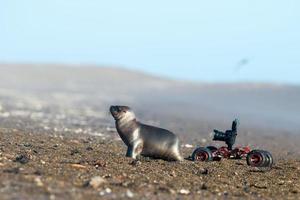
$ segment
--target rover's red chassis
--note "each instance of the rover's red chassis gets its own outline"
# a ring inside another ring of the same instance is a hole
[[[248,166],[259,167],[272,167],[273,163],[273,158],[270,152],[262,150],[251,150],[250,147],[237,147],[233,148],[236,139],[237,133],[237,128],[239,124],[239,120],[235,119],[232,123],[232,128],[223,132],[218,130],[214,130],[214,134],[213,141],[222,141],[226,143],[228,147],[224,147],[217,148],[213,146],[201,147],[196,148],[192,154],[191,159],[194,161],[219,161],[223,158],[232,159],[239,159],[246,158]]]
[[[248,165],[254,167],[272,167],[273,163],[273,159],[272,154],[268,152],[263,150],[251,150],[250,147],[237,147],[231,150],[227,147],[223,147],[217,148],[213,146],[208,146],[206,147],[199,147],[194,150],[191,157],[193,161],[219,161],[223,158],[230,159],[241,159],[246,158],[247,162]]]

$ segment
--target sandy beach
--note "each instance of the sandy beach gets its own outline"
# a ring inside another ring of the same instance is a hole
[[[300,88],[292,86],[256,84],[221,85],[184,82],[170,80],[115,68],[104,68],[56,67],[52,68],[27,65],[2,64],[0,79],[0,199],[121,199],[251,199],[300,199],[300,163],[299,156],[300,128],[298,122]],[[182,162],[170,162],[142,157],[135,161],[125,157],[125,146],[116,132],[113,120],[108,111],[109,105],[117,104],[131,105],[139,119],[145,123],[166,128],[178,134],[181,142],[181,152],[186,159],[197,146],[215,145],[220,146],[224,144],[211,141],[211,133],[214,128],[225,130],[229,128],[234,117],[239,117],[241,122],[238,134],[237,145],[248,145],[253,148],[265,149],[271,152],[275,159],[275,166],[270,170],[261,170],[249,167],[244,160],[227,160],[205,163],[186,160]],[[290,98],[286,99],[287,94]]]

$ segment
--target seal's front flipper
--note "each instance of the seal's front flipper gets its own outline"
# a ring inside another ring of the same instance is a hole
[[[128,146],[127,152],[126,153],[126,157],[129,157],[133,158],[133,147],[132,146]]]
[[[134,159],[136,159],[137,156],[140,155],[143,149],[143,143],[139,140],[137,141],[135,141],[133,145],[128,146],[127,153],[126,152],[126,157],[130,157]]]
[[[141,140],[138,140],[134,141],[132,149],[132,155],[131,157],[135,159],[136,159],[136,157],[140,155],[143,149],[143,142]]]

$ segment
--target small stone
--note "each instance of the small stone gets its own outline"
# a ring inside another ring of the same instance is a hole
[[[279,181],[278,185],[284,185],[285,181],[281,180],[282,181]]]
[[[252,185],[256,188],[263,189],[267,189],[267,186],[266,185],[258,184],[257,184]]]
[[[175,171],[173,169],[170,174],[170,176],[175,177],[177,176]]]
[[[176,191],[168,187],[161,186],[163,187],[159,187],[159,190],[165,192],[167,192],[171,194],[175,194],[176,192]]]
[[[140,161],[135,159],[135,161],[134,159],[131,163],[130,161],[130,165],[134,166],[138,166],[142,164],[141,163]]]
[[[109,188],[107,188],[104,190],[99,192],[99,195],[102,196],[106,195],[111,193],[113,191]]]
[[[170,194],[176,194],[176,191],[170,188],[168,191]]]
[[[289,191],[294,194],[300,193],[298,192],[300,191],[296,188],[294,188]]]
[[[185,144],[184,147],[187,148],[193,148],[193,145],[189,144]]]
[[[94,166],[97,168],[102,167],[106,167],[107,165],[107,163],[105,161],[101,160],[98,160],[94,161]]]
[[[111,193],[113,191],[109,188],[106,188],[105,191],[107,194]]]
[[[201,189],[203,190],[207,190],[208,188],[206,184],[202,184]]]
[[[250,188],[248,184],[244,184],[243,188],[244,192],[249,193],[250,192]]]
[[[204,175],[207,175],[209,172],[207,168],[204,168],[200,170],[200,173]]]
[[[83,165],[79,164],[75,164],[77,163],[73,164],[70,164],[71,167],[79,169],[86,169],[87,167]]]
[[[55,200],[56,198],[57,197],[53,194],[50,195],[50,200]]]
[[[126,182],[123,182],[120,184],[124,187],[128,187],[130,183],[129,181],[124,181]]]
[[[24,154],[20,154],[22,155],[18,155],[15,159],[15,161],[21,163],[21,164],[25,164],[29,162],[30,158],[26,155]]]
[[[42,182],[40,177],[36,177],[34,180],[37,186],[42,187],[44,185],[43,182]]]
[[[86,150],[89,151],[93,151],[93,148],[91,147],[87,147]]]
[[[32,174],[40,176],[42,175],[42,172],[39,170],[37,170]]]
[[[29,143],[23,143],[23,146],[26,147],[31,147],[33,146]]]
[[[104,178],[103,178],[99,176],[96,176],[92,178],[91,179],[89,183],[89,185],[93,187],[95,189],[100,188],[98,187],[102,185],[107,182],[106,181]]]
[[[186,189],[182,189],[178,192],[183,195],[187,195],[190,194],[190,191]]]
[[[129,190],[127,190],[126,193],[126,197],[131,198],[135,197],[134,196],[134,193],[133,193]]]
[[[104,178],[111,178],[113,176],[110,174],[106,174],[105,173]]]
[[[74,155],[79,153],[81,152],[77,149],[73,149],[73,151],[72,149],[70,155]]]

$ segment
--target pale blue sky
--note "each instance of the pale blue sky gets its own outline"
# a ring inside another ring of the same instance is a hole
[[[300,84],[300,0],[266,0],[184,1],[166,0],[136,1],[64,0],[0,0],[0,62],[40,62],[71,63],[82,64],[86,63],[122,66],[169,77],[201,81],[258,81]]]

